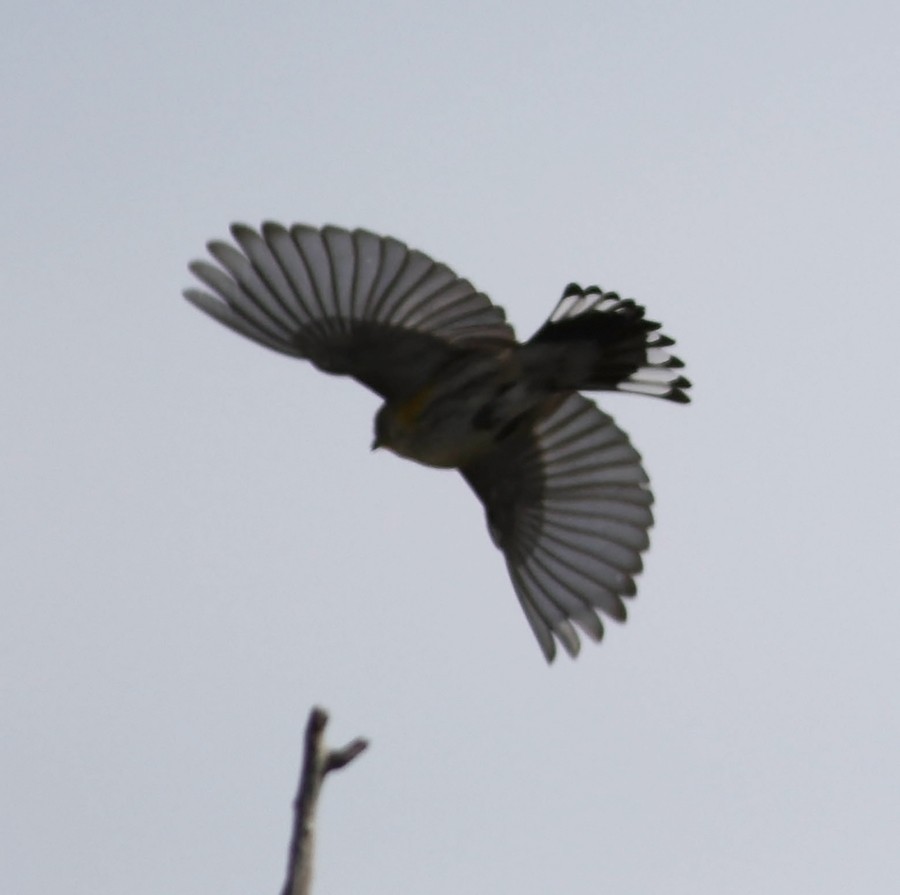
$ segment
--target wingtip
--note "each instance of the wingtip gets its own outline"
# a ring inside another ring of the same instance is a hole
[[[581,647],[581,643],[577,633],[571,623],[565,621],[554,629],[554,633],[570,657],[574,660],[579,655]]]
[[[274,238],[283,236],[288,233],[287,227],[275,221],[267,220],[262,223],[260,230],[263,237],[267,242]]]
[[[239,241],[245,236],[258,236],[256,229],[242,222],[234,222],[229,226],[229,231],[234,238]]]
[[[195,306],[199,306],[202,302],[205,295],[202,291],[193,287],[187,287],[182,290],[182,297]]]

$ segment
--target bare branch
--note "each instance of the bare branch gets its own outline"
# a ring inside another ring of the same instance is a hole
[[[357,738],[339,750],[328,750],[324,743],[324,730],[328,720],[327,712],[318,706],[311,710],[306,726],[304,756],[298,790],[294,803],[294,822],[289,853],[287,876],[281,895],[310,895],[311,887],[316,807],[321,785],[326,774],[344,767],[369,746],[365,739]]]

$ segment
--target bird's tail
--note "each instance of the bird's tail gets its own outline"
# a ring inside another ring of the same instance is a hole
[[[675,341],[658,332],[660,324],[644,319],[644,308],[629,299],[622,299],[614,292],[603,292],[596,285],[585,288],[570,283],[548,320],[521,349],[521,360],[527,374],[540,387],[556,391],[575,390],[618,390],[650,395],[682,403],[690,401],[686,391],[691,382],[677,372],[684,364],[667,350]]]

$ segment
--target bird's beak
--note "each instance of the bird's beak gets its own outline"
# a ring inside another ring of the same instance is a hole
[[[383,446],[381,442],[377,436],[373,440],[370,449],[373,452]]]

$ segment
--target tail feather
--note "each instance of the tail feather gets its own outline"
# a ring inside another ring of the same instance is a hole
[[[566,287],[562,297],[547,321],[523,347],[523,362],[529,372],[549,388],[581,390],[618,390],[650,395],[685,404],[690,400],[685,390],[691,386],[689,380],[674,371],[683,367],[683,362],[668,351],[675,341],[659,332],[661,324],[644,319],[644,308],[631,299],[623,299],[614,292],[603,292],[597,285],[583,288],[573,283]]]

